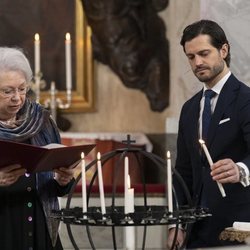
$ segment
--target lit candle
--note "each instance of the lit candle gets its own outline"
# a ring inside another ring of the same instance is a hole
[[[125,214],[132,213],[134,213],[134,189],[129,186],[131,186],[130,181],[130,177],[128,174],[127,183],[128,188],[127,193],[127,197],[125,203]],[[126,249],[129,250],[134,250],[135,248],[135,227],[133,226],[127,226],[125,229],[125,241]],[[127,222],[130,223],[134,223],[131,221]]]
[[[128,187],[128,180],[127,182],[128,178],[129,164],[129,160],[127,156],[124,159],[124,201],[125,203],[127,199]]]
[[[40,98],[40,38],[38,33],[36,33],[34,37],[34,60],[35,65],[34,67],[35,81],[36,91],[35,89],[36,95],[36,101],[39,102]]]
[[[71,56],[71,40],[70,33],[66,33],[65,38],[65,57],[66,75],[66,88],[67,92],[70,92],[72,87],[72,73]]]
[[[38,33],[36,33],[34,37],[35,41],[34,39],[34,53],[35,61],[34,59],[35,63],[35,75],[38,75],[40,72],[40,37]]]
[[[174,212],[173,211],[173,206],[172,189],[172,169],[171,164],[170,151],[167,151],[167,185],[168,201],[168,208],[170,213]]]
[[[105,200],[104,195],[104,188],[103,184],[102,169],[101,162],[100,158],[101,160],[100,152],[98,152],[97,155],[97,164],[98,178],[99,188],[100,196],[101,206],[101,210],[102,214],[106,214]]]
[[[87,201],[86,184],[86,171],[85,166],[86,168],[85,163],[84,154],[82,151],[81,156],[81,166],[82,182],[82,211],[83,213],[87,213]],[[87,219],[87,216],[85,215],[82,217],[85,219]]]
[[[203,149],[207,159],[211,168],[212,164],[213,166],[213,162],[208,150],[205,144],[205,143],[201,138],[199,141]],[[226,197],[226,193],[225,192],[222,184],[217,181],[217,184],[222,196],[222,197]]]

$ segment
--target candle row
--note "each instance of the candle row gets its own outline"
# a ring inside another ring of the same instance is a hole
[[[124,200],[125,214],[132,213],[134,212],[134,190],[135,189],[131,188],[131,183],[129,173],[129,166],[128,157],[125,157],[124,164],[124,170],[125,168],[124,177]],[[102,171],[101,158],[100,152],[98,152],[97,155],[97,162],[98,182],[99,190],[100,194],[101,208],[102,214],[106,213],[104,190]],[[83,152],[81,155],[81,162],[82,182],[82,195],[83,209],[83,213],[87,213],[86,188],[86,166],[84,154]]]
[[[127,155],[124,160],[124,210],[125,214],[134,213],[134,189],[131,187],[129,171],[129,160]],[[173,211],[172,182],[172,172],[170,152],[167,150],[167,187],[168,205],[168,209],[171,214]],[[97,162],[98,176],[100,196],[102,213],[103,214],[107,213],[106,212],[103,184],[102,171],[100,153],[97,153]],[[82,159],[82,184],[83,206],[83,212],[87,212],[86,201],[85,202],[86,196],[86,188],[85,165],[84,154],[83,154]],[[199,140],[210,165],[211,167],[213,164],[213,162],[205,144],[204,140]],[[227,196],[226,195],[223,186],[219,183],[217,183],[220,191],[223,197]]]
[[[124,212],[126,215],[130,213],[134,213],[134,190],[131,186],[131,182],[129,172],[129,160],[127,156],[124,159]],[[101,157],[100,153],[98,151],[97,157],[97,161],[98,181],[102,214],[105,215],[106,211],[104,191],[103,182],[102,172]],[[167,155],[167,170],[168,200],[168,204],[169,212],[173,212],[172,188],[172,175],[171,162],[170,153],[168,150]],[[87,214],[87,205],[86,182],[86,168],[84,156],[84,152],[81,155],[82,160],[81,164],[82,178],[82,212]],[[133,226],[125,227],[125,239],[126,249],[135,249],[135,229]],[[83,219],[87,219],[87,215],[84,215]],[[105,219],[105,217],[102,218]]]
[[[106,214],[105,198],[104,193],[104,189],[102,172],[101,157],[100,153],[98,151],[97,158],[97,163],[98,179],[99,191],[100,195],[101,207],[101,211],[103,215]],[[81,155],[81,162],[82,186],[82,211],[83,213],[87,213],[87,201],[86,182],[86,166],[84,154],[83,152]],[[84,219],[87,219],[86,215],[85,217],[84,215]]]
[[[70,92],[72,88],[72,63],[71,56],[72,58],[71,51],[71,40],[70,33],[66,33],[65,38],[65,58],[66,78],[66,90]],[[34,37],[34,72],[37,80],[36,81],[36,86],[38,90],[40,88],[39,83],[40,85],[40,78],[39,80],[41,70],[41,66],[40,62],[41,58],[40,53],[40,37],[38,33],[36,33]]]
[[[125,214],[134,213],[134,190],[135,189],[131,188],[131,184],[129,172],[129,161],[128,157],[125,157],[124,162],[124,210]],[[97,156],[97,163],[98,181],[100,197],[101,207],[101,211],[102,215],[106,215],[106,209],[105,202],[104,189],[102,172],[101,157],[100,153],[98,151]],[[87,203],[86,180],[86,165],[84,155],[82,152],[81,157],[81,162],[82,184],[82,209],[83,215],[84,213],[83,219],[87,219]],[[125,239],[126,249],[135,249],[135,228],[132,226],[130,226],[125,228]],[[103,219],[105,219],[105,216],[103,216]]]

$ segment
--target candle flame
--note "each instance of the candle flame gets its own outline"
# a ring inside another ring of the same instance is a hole
[[[170,156],[170,151],[167,151],[167,157],[169,160]]]
[[[131,185],[130,176],[129,174],[127,178],[128,189],[130,189]]]
[[[99,151],[97,154],[97,160],[100,160],[101,159],[101,155]]]
[[[205,144],[205,141],[201,139],[199,139],[199,143],[201,144]]]
[[[85,156],[83,151],[81,154],[81,159],[84,159]]]
[[[129,160],[128,156],[125,156],[124,160],[125,164],[128,164],[129,162]]]
[[[67,41],[70,41],[71,39],[70,33],[66,33],[65,37]]]
[[[35,41],[39,41],[40,39],[40,37],[38,33],[36,33],[34,37],[35,37]]]

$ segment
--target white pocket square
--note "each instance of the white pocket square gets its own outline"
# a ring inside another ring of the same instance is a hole
[[[219,122],[219,125],[226,122],[230,121],[230,118],[226,118],[224,119]]]

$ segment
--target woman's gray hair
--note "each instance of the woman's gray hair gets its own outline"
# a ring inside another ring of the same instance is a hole
[[[28,84],[29,83],[30,83],[32,79],[33,75],[30,65],[30,64],[27,58],[23,52],[22,49],[18,48],[2,47],[0,47],[0,75],[2,72],[11,71],[19,71],[23,73]]]

